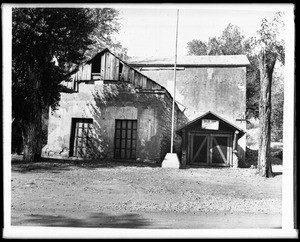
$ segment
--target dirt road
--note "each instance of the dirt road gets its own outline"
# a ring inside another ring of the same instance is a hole
[[[211,168],[165,169],[155,166],[116,163],[96,164],[52,162],[35,163],[31,165],[15,162],[12,165],[12,192],[11,219],[12,225],[23,226],[31,225],[38,226],[131,228],[250,228],[276,228],[281,227],[281,191],[282,183],[281,166],[273,166],[276,177],[268,179],[257,176],[255,169]]]

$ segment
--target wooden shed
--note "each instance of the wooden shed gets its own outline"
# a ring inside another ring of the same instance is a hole
[[[238,139],[242,137],[245,133],[242,129],[232,124],[226,120],[210,111],[209,111],[190,122],[176,131],[176,133],[180,135],[182,139],[182,163],[185,164],[209,166],[234,166],[234,156],[237,155],[238,145]]]

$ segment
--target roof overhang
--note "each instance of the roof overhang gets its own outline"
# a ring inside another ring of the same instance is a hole
[[[230,127],[233,131],[234,132],[238,131],[238,138],[242,137],[246,132],[242,129],[216,114],[210,111],[207,112],[195,119],[189,122],[180,128],[176,130],[176,133],[180,135],[182,135],[183,130],[187,129],[193,125],[198,122],[200,122],[200,120],[204,119],[208,116],[212,116],[217,119],[224,123],[226,126]]]
[[[206,55],[202,56],[178,56],[176,66],[181,67],[245,67],[251,64],[250,63],[246,55],[223,55],[213,56]],[[169,67],[174,66],[174,58],[168,57],[151,57],[145,58],[133,57],[126,61],[131,65],[135,67]]]

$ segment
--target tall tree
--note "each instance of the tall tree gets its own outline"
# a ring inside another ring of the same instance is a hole
[[[195,40],[188,42],[187,47],[189,55],[202,55],[206,53],[209,55],[228,55],[247,54],[249,60],[251,64],[247,69],[246,77],[247,83],[246,95],[247,97],[246,110],[246,114],[247,118],[253,117],[258,118],[259,96],[259,92],[260,88],[259,79],[260,79],[259,75],[258,60],[247,53],[251,53],[251,48],[249,40],[244,40],[244,35],[239,27],[229,23],[223,31],[221,36],[217,37],[210,37],[206,43],[200,40]]]
[[[221,43],[220,48],[224,56],[225,55],[236,55],[243,54],[245,53],[243,43],[244,39],[244,35],[242,33],[240,28],[230,23],[229,23],[222,33],[220,40]]]
[[[271,141],[274,142],[282,142],[283,138],[283,116],[284,94],[284,82],[283,71],[279,71],[283,69],[282,65],[276,63],[274,70],[273,76],[273,80],[271,98],[272,105],[271,120]]]
[[[92,36],[97,30],[97,28],[103,24],[102,32],[97,34],[108,37],[116,30],[107,28],[108,24],[115,21],[116,16],[114,10],[106,9],[97,14],[93,9],[73,8],[14,8],[12,13],[12,110],[13,117],[20,127],[22,132],[24,152],[24,159],[29,162],[39,160],[41,153],[41,143],[42,125],[41,118],[43,110],[49,107],[56,108],[60,99],[61,81],[65,79],[65,75],[71,63],[78,64],[86,58],[86,54],[89,48],[94,42]],[[102,17],[105,12],[109,13]]]
[[[207,44],[208,48],[208,55],[223,55],[223,53],[221,47],[221,42],[220,38],[212,37],[211,39],[210,37]]]
[[[119,16],[119,11],[115,9],[109,8],[98,8],[89,10],[89,15],[91,19],[98,23],[91,36],[92,41],[93,39],[93,44],[89,46],[89,50],[86,54],[86,58],[90,58],[99,52],[102,48],[108,48],[121,58],[125,60],[128,56],[127,55],[127,49],[122,46],[120,42],[113,37],[114,33],[117,33],[120,29],[120,24],[118,16]]]
[[[245,53],[244,46],[243,47],[244,36],[241,31],[239,27],[229,23],[223,31],[221,37],[215,37],[209,38],[207,42],[200,41],[195,39],[187,43],[188,54],[191,55],[236,55]]]
[[[255,118],[256,120],[259,116],[259,110],[260,88],[260,76],[259,65],[258,60],[255,55],[251,54],[252,50],[252,38],[250,38],[244,41],[244,49],[247,54],[248,59],[250,63],[251,64],[247,67],[246,76],[247,85],[246,90],[246,115],[247,119]]]
[[[272,167],[270,157],[271,126],[271,96],[273,72],[276,61],[278,60],[284,63],[284,40],[281,34],[282,29],[284,29],[284,23],[281,18],[282,13],[278,12],[271,21],[263,18],[260,29],[258,32],[258,36],[252,39],[252,44],[253,55],[257,58],[260,74],[260,89],[259,112],[259,140],[258,163],[258,171],[261,176],[268,177],[273,177]]]

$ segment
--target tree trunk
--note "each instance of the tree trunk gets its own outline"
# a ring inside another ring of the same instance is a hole
[[[36,119],[33,119],[29,121],[22,121],[22,134],[23,140],[24,160],[27,162],[36,162],[40,160],[42,147],[42,135],[41,137],[42,131],[41,118],[41,114],[36,114]]]
[[[42,107],[41,98],[39,92],[40,80],[40,76],[35,73],[36,72],[31,72],[31,77],[34,84],[33,86],[30,106],[30,110],[26,110],[28,113],[27,117],[23,117],[21,121],[21,125],[23,141],[24,159],[27,162],[35,162],[39,161],[41,157],[42,143]]]
[[[260,176],[267,177],[273,177],[273,175],[270,157],[269,158],[270,152],[271,124],[270,120],[271,116],[271,89],[273,69],[276,61],[276,57],[271,53],[263,51],[260,56],[260,83],[261,87],[260,92],[259,115],[259,139],[258,162],[258,172]]]

